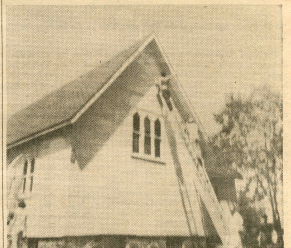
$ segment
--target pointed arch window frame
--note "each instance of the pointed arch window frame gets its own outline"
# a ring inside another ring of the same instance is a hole
[[[157,118],[154,123],[154,144],[155,156],[156,158],[160,158],[161,156],[161,123],[159,119],[160,118]]]
[[[152,153],[152,148],[151,141],[152,143],[151,125],[151,121],[149,117],[147,115],[144,119],[144,154],[149,155],[153,154]]]
[[[146,110],[141,108],[142,109],[137,109],[132,112],[131,117],[131,130],[132,134],[131,143],[132,141],[131,156],[132,158],[137,159],[148,161],[160,164],[167,164],[163,159],[163,149],[161,141],[163,137],[163,120],[162,115]],[[134,116],[136,116],[138,115],[140,119],[139,121],[139,129],[134,127],[138,125],[133,124],[135,119]],[[159,134],[155,129],[155,123],[158,119],[159,125]],[[138,153],[135,148],[134,142],[139,145],[139,149]],[[156,154],[156,147],[159,146],[160,154]],[[135,142],[136,138],[134,138],[135,134],[138,135],[139,139],[138,142]],[[145,122],[147,122],[147,127],[145,127]],[[159,145],[155,144],[155,142],[159,142]],[[157,139],[158,141],[154,141]]]
[[[140,134],[141,136],[140,127],[140,116],[138,112],[134,112],[136,113],[133,116],[133,129],[132,146],[132,152],[135,153],[139,153],[140,151]]]
[[[21,194],[24,196],[30,196],[30,195],[33,190],[34,177],[35,169],[35,158],[25,158],[24,160],[22,174],[22,179],[21,190],[20,194]]]

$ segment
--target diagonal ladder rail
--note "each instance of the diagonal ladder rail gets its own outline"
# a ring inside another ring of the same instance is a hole
[[[175,168],[178,181],[179,189],[185,214],[192,244],[193,248],[198,246],[197,245],[194,241],[193,237],[197,235],[198,232],[194,214],[193,211],[193,207],[191,203],[190,197],[186,181],[183,175],[183,170],[182,172],[181,164],[178,157],[177,148],[177,142],[171,124],[166,115],[165,114],[164,118],[168,140],[170,144],[170,149],[172,157],[174,161]]]
[[[171,127],[171,123],[169,123],[167,115],[172,115],[172,120],[175,120],[179,129],[179,132],[190,155],[192,159],[193,163],[191,167],[192,171],[192,176],[195,187],[204,202],[209,214],[218,233],[222,241],[223,245],[228,247],[230,231],[229,228],[228,221],[224,215],[223,211],[214,191],[202,160],[200,165],[197,158],[197,151],[194,149],[189,136],[189,131],[187,127],[183,121],[179,121],[179,115],[172,101],[171,102],[173,107],[172,111],[165,111],[164,118],[165,116],[165,124],[166,130],[168,137],[171,137],[172,128]],[[185,211],[187,215],[189,211],[186,209]],[[190,219],[187,216],[188,224]],[[183,196],[185,195],[182,191]]]
[[[168,139],[170,146],[170,150],[173,160],[175,168],[179,189],[180,194],[185,215],[190,236],[190,240],[193,248],[197,248],[200,247],[198,243],[196,243],[194,239],[198,234],[198,230],[196,222],[195,215],[193,211],[193,207],[191,201],[190,195],[188,189],[188,185],[189,181],[186,181],[183,175],[183,171],[178,154],[177,142],[176,140],[175,133],[172,127],[171,122],[168,117],[166,107],[165,108],[162,106],[167,106],[165,102],[158,92],[157,99],[161,108],[161,111],[164,118],[165,128]],[[197,197],[200,197],[197,193],[197,188],[196,191]],[[195,183],[194,186],[195,188]]]
[[[214,191],[202,160],[200,157],[201,164],[198,162],[197,153],[194,148],[189,136],[189,131],[187,128],[187,126],[180,122],[178,125],[180,133],[190,155],[192,159],[193,163],[191,167],[192,171],[192,178],[194,182],[197,186],[200,195],[208,211],[216,229],[222,240],[225,244],[227,241],[227,235],[229,234],[229,230],[227,220],[224,215],[223,211]]]

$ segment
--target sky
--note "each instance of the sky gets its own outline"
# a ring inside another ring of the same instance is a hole
[[[265,84],[278,91],[282,91],[282,15],[280,6],[270,5],[161,5],[110,6],[8,6],[6,16],[6,73],[7,113],[8,117],[28,105],[36,101],[45,95],[87,72],[150,33],[155,32],[161,44],[202,123],[206,132],[210,135],[218,131],[220,127],[214,122],[213,113],[217,113],[224,107],[226,94],[239,92],[245,97],[256,87]]]

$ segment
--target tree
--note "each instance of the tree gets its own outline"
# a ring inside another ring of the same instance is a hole
[[[245,191],[241,191],[238,200],[238,204],[240,207],[240,214],[242,215],[244,222],[244,230],[245,232],[242,239],[242,243],[244,244],[244,247],[257,247],[258,243],[258,239],[257,238],[259,234],[260,228],[260,223],[261,217],[264,213],[262,209],[258,209],[254,206],[251,205]]]
[[[283,106],[282,97],[279,93],[273,92],[266,87],[262,87],[254,91],[247,100],[243,100],[239,97],[235,99],[233,95],[220,113],[215,115],[215,119],[222,127],[221,131],[212,137],[212,143],[215,149],[217,157],[217,161],[221,164],[235,167],[243,175],[245,182],[244,190],[248,196],[250,204],[259,202],[264,199],[268,199],[271,207],[274,227],[281,242],[283,237],[280,210],[283,182]]]

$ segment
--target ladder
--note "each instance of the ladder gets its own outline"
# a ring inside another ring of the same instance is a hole
[[[191,167],[192,171],[191,175],[192,179],[196,185],[197,190],[203,201],[206,207],[216,229],[221,239],[223,244],[227,243],[228,239],[227,237],[229,233],[228,222],[225,218],[223,211],[214,191],[207,173],[202,158],[198,159],[196,150],[193,144],[190,139],[189,135],[189,131],[186,125],[182,122],[178,122],[180,134],[191,157],[193,162]]]
[[[191,157],[193,162],[191,167],[191,176],[196,189],[201,197],[203,202],[206,207],[215,227],[217,232],[221,239],[224,247],[231,247],[229,237],[230,239],[230,225],[229,221],[224,214],[220,204],[217,198],[210,181],[203,162],[202,158],[198,159],[197,155],[197,151],[190,138],[190,133],[186,123],[181,120],[180,116],[171,99],[168,99],[168,103],[165,107],[169,104],[169,100],[172,105],[172,109],[170,110],[163,111],[163,108],[161,104],[161,99],[164,103],[163,98],[158,96],[159,94],[157,96],[161,107],[165,122],[165,127],[168,139],[169,139],[172,156],[174,160],[177,155],[173,150],[172,144],[176,144],[177,142],[173,133],[172,125],[169,120],[169,116],[175,123],[176,121],[179,132],[188,151]],[[182,202],[184,197],[184,192],[181,192]],[[185,209],[185,214],[188,215],[189,210]],[[188,221],[189,223],[189,219],[186,215]]]
[[[171,124],[167,117],[168,116],[165,116],[164,120],[165,122],[166,127],[167,125],[166,131],[169,143],[170,143],[171,151],[172,159],[173,157],[178,183],[179,189],[182,201],[182,203],[186,218],[188,227],[193,248],[198,246],[197,245],[192,238],[196,235],[197,235],[198,230],[196,225],[195,214],[193,211],[193,207],[192,207],[190,195],[187,188],[187,184],[185,178],[184,178],[182,169],[181,164],[178,158],[177,143]]]

